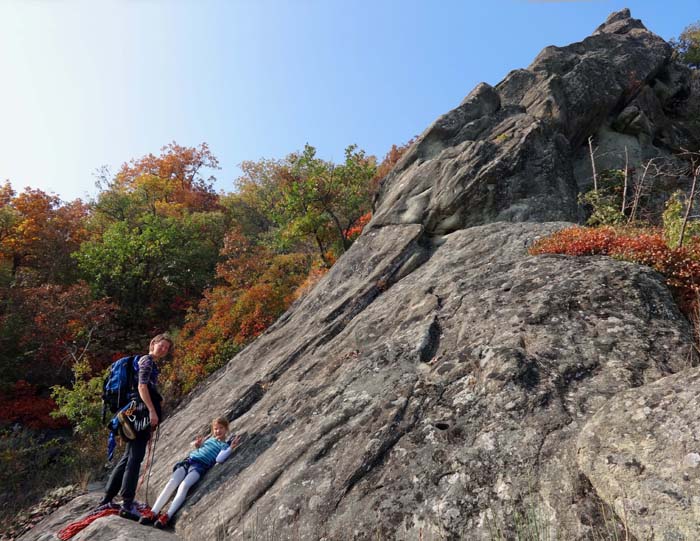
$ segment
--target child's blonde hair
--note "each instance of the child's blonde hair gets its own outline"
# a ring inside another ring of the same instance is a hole
[[[226,430],[228,433],[229,429],[229,421],[224,417],[218,417],[212,420],[212,430],[215,425],[219,425],[223,426]]]

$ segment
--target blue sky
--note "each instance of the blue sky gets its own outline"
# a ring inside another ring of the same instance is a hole
[[[310,142],[325,159],[342,160],[344,146],[354,143],[381,158],[394,143],[400,144],[423,131],[436,117],[454,107],[480,81],[496,84],[512,69],[526,67],[543,47],[577,42],[591,33],[612,11],[627,7],[653,31],[667,39],[678,36],[684,27],[699,19],[698,0],[574,0],[564,1],[488,0],[0,0],[0,180],[9,179],[16,190],[29,186],[58,194],[63,200],[95,196],[94,171],[105,164],[114,171],[125,161],[155,152],[171,141],[191,147],[207,141],[223,168],[215,173],[217,190],[232,192],[240,161],[282,157]]]

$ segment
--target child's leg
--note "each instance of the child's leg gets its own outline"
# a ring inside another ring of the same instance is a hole
[[[190,471],[179,486],[177,493],[170,506],[167,512],[168,517],[170,520],[184,502],[189,489],[200,479],[200,474],[194,469],[190,469]]]
[[[186,478],[186,467],[178,467],[173,473],[171,478],[158,497],[151,509],[153,513],[158,514],[175,491],[180,483]]]

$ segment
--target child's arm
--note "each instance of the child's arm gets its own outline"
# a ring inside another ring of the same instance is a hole
[[[220,464],[224,462],[228,459],[231,454],[233,450],[233,448],[229,446],[219,452],[216,458],[216,462]]]
[[[226,461],[232,453],[237,447],[241,439],[240,435],[236,435],[229,443],[229,445],[218,453],[216,460],[217,463],[222,463]]]

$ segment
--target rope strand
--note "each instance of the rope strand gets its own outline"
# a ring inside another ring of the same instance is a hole
[[[143,473],[140,478],[137,487],[137,493],[143,482],[144,478],[146,478],[145,503],[149,505],[148,496],[148,490],[153,459],[157,442],[159,435],[159,427],[154,428],[154,436],[149,440],[146,454],[147,458],[146,466]]]

